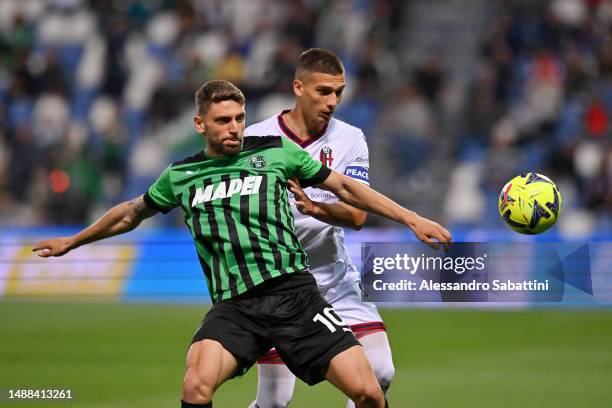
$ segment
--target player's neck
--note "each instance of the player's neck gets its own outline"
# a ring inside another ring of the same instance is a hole
[[[221,153],[218,152],[211,148],[207,146],[204,150],[204,155],[208,158],[216,158],[221,156]]]
[[[285,123],[294,134],[304,141],[314,138],[321,133],[325,126],[322,126],[316,123],[309,123],[299,107],[297,107],[283,115]]]
[[[208,145],[204,147],[204,154],[207,158],[211,159],[220,157],[225,155],[222,152],[215,149],[212,146]]]

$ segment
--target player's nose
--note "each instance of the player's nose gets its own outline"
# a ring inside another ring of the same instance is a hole
[[[238,130],[239,126],[237,121],[235,120],[231,120],[228,125],[229,127],[229,131],[233,133],[236,133]]]
[[[338,98],[334,95],[327,99],[326,104],[327,109],[332,112],[334,111],[338,104]]]

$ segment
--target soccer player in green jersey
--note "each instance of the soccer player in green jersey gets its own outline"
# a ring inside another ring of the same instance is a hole
[[[294,224],[286,192],[288,181],[296,178],[302,186],[316,185],[334,193],[343,201],[360,209],[387,217],[411,228],[418,238],[437,248],[450,242],[451,234],[440,225],[403,208],[386,197],[350,178],[333,172],[296,145],[279,136],[243,137],[245,122],[244,97],[239,89],[229,82],[216,80],[205,83],[196,93],[195,130],[204,136],[206,147],[204,151],[169,166],[142,196],[114,207],[93,224],[73,236],[54,238],[37,243],[33,249],[40,257],[60,256],[79,246],[132,230],[144,219],[180,206],[192,235],[213,303],[192,340],[187,359],[181,407],[212,407],[213,392],[225,380],[243,374],[272,347],[276,348],[290,370],[299,378],[311,385],[327,379],[361,407],[384,407],[384,397],[366,357],[350,329],[321,296],[308,267],[306,257],[294,233]]]

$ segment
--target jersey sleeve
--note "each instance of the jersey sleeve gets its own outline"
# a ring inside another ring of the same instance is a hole
[[[345,167],[344,175],[348,176],[369,186],[369,152],[366,140],[361,131],[353,148],[346,169]]]
[[[144,200],[148,207],[166,214],[178,205],[176,198],[172,190],[170,178],[170,167],[167,167],[162,173],[156,181],[152,184],[144,195]]]
[[[286,159],[289,178],[297,177],[300,183],[303,188],[318,184],[324,181],[331,174],[331,170],[321,162],[312,158],[309,153],[286,138],[282,137],[282,141]]]

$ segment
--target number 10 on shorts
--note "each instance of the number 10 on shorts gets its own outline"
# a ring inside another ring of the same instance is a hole
[[[337,328],[341,328],[345,331],[351,332],[351,330],[342,319],[341,317],[336,314],[332,307],[327,307],[323,309],[323,316],[321,313],[317,313],[313,318],[313,322],[320,322],[324,324],[332,333],[336,332]]]

